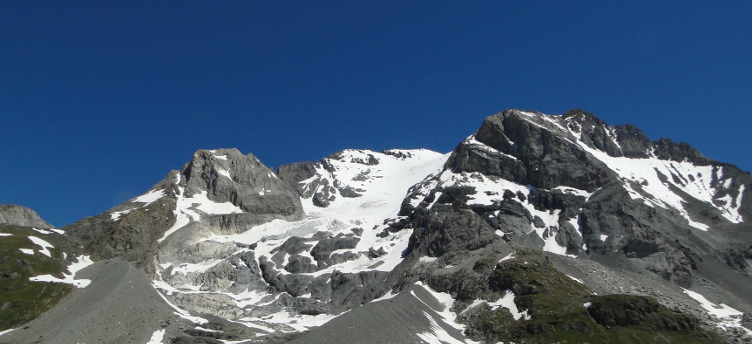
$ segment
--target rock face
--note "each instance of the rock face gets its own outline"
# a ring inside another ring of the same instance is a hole
[[[304,216],[299,197],[269,169],[261,164],[255,156],[242,154],[235,149],[202,150],[195,153],[191,161],[180,170],[170,172],[164,180],[157,184],[147,193],[112,209],[105,213],[84,219],[63,229],[75,239],[96,259],[120,257],[132,262],[136,266],[151,275],[155,272],[154,260],[160,249],[159,243],[174,231],[183,230],[180,238],[188,238],[208,231],[229,234],[276,219],[297,220]],[[162,254],[170,257],[181,254],[185,242],[169,241],[162,245]]]
[[[631,262],[685,287],[693,284],[698,262],[704,259],[736,262],[725,265],[746,275],[749,267],[735,238],[740,235],[743,243],[752,240],[744,220],[750,217],[748,192],[752,179],[734,166],[712,161],[684,142],[679,144],[667,139],[651,142],[641,131],[630,125],[612,127],[587,112],[576,109],[558,117],[514,110],[509,110],[487,118],[477,132],[458,146],[447,161],[443,172],[414,187],[403,205],[401,214],[406,215],[418,209],[432,209],[456,202],[466,203],[495,229],[513,236],[519,243],[561,254],[610,257],[618,251]]]
[[[21,206],[9,204],[0,204],[0,224],[6,224],[24,227],[49,228],[54,228],[54,226],[43,220],[34,210]]]

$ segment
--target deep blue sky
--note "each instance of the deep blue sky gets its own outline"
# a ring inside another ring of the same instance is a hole
[[[234,147],[252,153],[269,166],[320,158],[342,149],[426,148],[446,153],[479,127],[485,117],[511,107],[557,114],[582,107],[612,124],[633,123],[653,139],[666,137],[690,143],[712,158],[752,170],[749,136],[752,125],[752,1],[697,2],[612,1],[522,1],[512,5],[505,1],[291,1],[69,1],[25,1],[0,0],[0,202],[29,206],[58,227],[101,212],[147,190],[171,170],[181,168],[197,149]]]

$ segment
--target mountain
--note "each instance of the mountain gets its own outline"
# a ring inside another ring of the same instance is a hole
[[[21,328],[0,336],[0,340],[24,343],[44,338],[106,342],[195,343],[242,342],[264,343],[385,342],[471,343],[478,342],[697,342],[752,341],[746,312],[752,312],[752,197],[752,176],[732,165],[711,160],[689,145],[665,139],[653,141],[632,125],[611,126],[589,113],[578,109],[556,116],[510,109],[487,118],[478,129],[447,155],[426,150],[344,150],[316,162],[293,163],[271,170],[254,157],[233,149],[199,150],[181,170],[172,172],[144,194],[105,212],[64,227],[63,262],[72,263],[72,257],[90,256],[95,263],[80,273],[93,281],[92,286],[76,290],[57,307]],[[99,323],[101,307],[118,309],[110,319]],[[70,318],[60,307],[85,310]],[[60,333],[89,333],[84,337],[58,337]],[[112,278],[112,268],[128,278]]]
[[[21,206],[9,204],[0,204],[0,224],[4,224],[25,227],[54,228],[54,226],[43,220],[34,210]]]
[[[75,272],[75,266],[69,267],[62,262],[65,253],[60,248],[67,241],[63,231],[54,228],[42,219],[31,209],[15,205],[0,205],[0,292],[0,330],[19,326],[31,320],[52,307],[71,291],[71,285],[56,283],[44,283],[53,280],[62,280]]]

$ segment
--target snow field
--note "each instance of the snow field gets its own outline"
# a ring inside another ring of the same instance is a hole
[[[648,205],[675,209],[687,220],[690,226],[705,231],[710,229],[707,225],[693,220],[684,208],[684,200],[671,189],[678,188],[692,197],[717,208],[725,218],[734,223],[739,223],[743,220],[738,209],[742,199],[734,199],[729,195],[717,199],[718,189],[710,186],[714,178],[722,188],[729,189],[732,185],[733,180],[717,174],[720,167],[706,166],[696,166],[686,161],[681,162],[662,160],[656,158],[638,159],[622,157],[611,157],[606,153],[590,147],[580,139],[582,128],[575,122],[567,120],[567,126],[563,126],[559,121],[562,116],[552,116],[542,115],[526,112],[520,112],[528,118],[528,122],[538,127],[561,134],[563,139],[577,145],[604,163],[625,181],[624,185],[633,199],[640,199]],[[607,134],[614,144],[621,149],[612,127],[607,127]],[[641,187],[637,190],[629,183],[635,183]],[[666,182],[661,181],[660,174],[666,178]],[[739,195],[745,190],[742,184]],[[719,200],[725,202],[713,202]]]
[[[730,188],[732,179],[723,180],[723,176],[718,176],[718,167],[710,166],[696,166],[686,161],[681,162],[662,160],[655,158],[640,159],[621,157],[612,157],[604,152],[590,147],[579,139],[576,143],[583,149],[604,163],[624,180],[640,185],[641,190],[635,190],[629,182],[624,184],[633,199],[641,199],[648,205],[676,209],[694,227],[701,230],[708,230],[709,226],[692,220],[684,207],[684,200],[671,189],[676,187],[696,199],[718,208],[726,219],[737,224],[743,220],[738,212],[738,204],[741,204],[741,199],[737,199],[734,203],[729,194],[725,205],[716,205],[715,201],[718,190],[712,187],[711,183],[714,178],[726,188]],[[579,132],[569,130],[576,137],[580,137]],[[668,180],[665,182],[661,181],[660,174]],[[617,145],[615,137],[611,137]],[[676,183],[675,179],[681,181]]]
[[[351,252],[361,256],[357,259],[334,265],[307,275],[320,276],[334,271],[357,272],[368,269],[389,271],[402,261],[401,252],[407,247],[410,231],[394,233],[384,238],[375,236],[385,227],[384,218],[396,218],[402,200],[410,187],[417,183],[427,174],[439,171],[449,155],[425,150],[392,151],[395,155],[365,151],[343,151],[338,159],[327,159],[334,172],[320,169],[317,175],[303,183],[312,183],[316,177],[329,179],[329,185],[348,186],[362,195],[355,198],[344,198],[335,190],[336,199],[326,208],[315,207],[310,199],[301,199],[307,218],[299,221],[274,220],[254,227],[241,233],[232,235],[210,235],[195,242],[237,243],[246,246],[255,244],[254,252],[256,257],[265,256],[270,259],[273,251],[292,236],[311,239],[318,232],[327,231],[333,236],[340,234],[352,234],[352,228],[362,228],[363,232],[355,249],[339,249],[331,254]],[[171,285],[167,277],[160,273],[172,266],[172,274],[186,275],[206,272],[221,261],[217,259],[191,264],[180,262],[160,262],[154,286],[169,295],[176,293],[212,293],[199,290],[201,286],[185,285]],[[200,220],[200,214],[193,210],[200,210],[212,214],[237,212],[235,208],[210,208],[205,205],[213,203],[202,194],[189,198],[182,197],[183,189],[179,188],[176,215],[178,222],[167,231],[161,241],[190,222]],[[275,330],[259,324],[285,324],[298,331],[330,321],[333,316],[299,316],[283,311],[263,318],[242,318],[239,322],[250,327],[261,328],[271,333]],[[239,294],[219,293],[233,300],[238,308],[257,307],[276,301],[274,296],[263,291],[247,290]],[[365,253],[371,248],[378,250],[382,248],[388,253],[378,258],[369,259]],[[289,258],[288,254],[276,269],[283,274],[289,273],[283,268]],[[380,162],[376,165],[364,165],[372,156]],[[252,249],[239,247],[234,254]],[[306,243],[314,247],[318,241],[310,240]],[[304,251],[301,255],[310,257],[310,252]]]

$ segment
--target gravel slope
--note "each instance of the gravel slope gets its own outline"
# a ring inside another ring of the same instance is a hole
[[[180,333],[182,328],[192,328],[189,322],[175,315],[173,309],[163,301],[146,277],[129,263],[120,259],[111,259],[98,262],[77,273],[76,278],[92,279],[92,283],[85,288],[75,290],[52,309],[23,327],[0,336],[0,343],[92,343],[147,343],[156,330],[166,330],[164,342]]]
[[[417,334],[428,333],[444,332],[453,338],[447,340],[455,343],[464,341],[464,336],[460,331],[444,323],[441,316],[436,312],[443,310],[443,306],[429,293],[422,286],[414,285],[408,290],[404,290],[393,298],[367,304],[357,307],[298,338],[289,343],[294,344],[345,343],[375,344],[404,343],[424,343]],[[441,329],[433,327],[428,317],[432,317]]]

